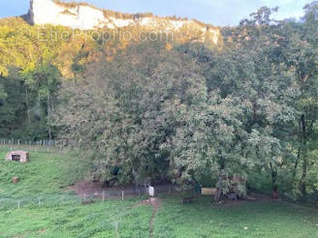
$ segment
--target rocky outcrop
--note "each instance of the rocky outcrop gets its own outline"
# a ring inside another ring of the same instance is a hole
[[[172,17],[158,17],[151,14],[126,14],[100,9],[85,3],[66,3],[55,0],[30,0],[30,9],[28,14],[30,23],[37,25],[43,25],[47,24],[64,26],[82,30],[90,30],[100,28],[114,29],[133,26],[139,26],[155,32],[165,33],[172,32],[189,31],[197,34],[199,40],[204,41],[208,39],[215,44],[217,44],[220,36],[219,28],[199,22],[195,20],[183,19]]]

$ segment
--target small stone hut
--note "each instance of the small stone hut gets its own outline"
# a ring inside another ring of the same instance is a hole
[[[14,161],[15,161],[23,163],[25,163],[29,161],[29,152],[23,151],[12,151],[8,153],[7,154],[5,159],[7,160]]]

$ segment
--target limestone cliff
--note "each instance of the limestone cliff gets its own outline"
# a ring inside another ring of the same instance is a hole
[[[172,17],[159,17],[152,14],[126,14],[105,10],[99,9],[86,3],[69,3],[61,2],[58,0],[30,0],[29,18],[31,23],[37,25],[42,25],[46,24],[59,25],[70,27],[74,29],[89,30],[100,28],[104,28],[114,29],[133,26],[140,26],[155,32],[179,32],[189,30],[189,31],[198,32],[198,40],[202,41],[208,39],[215,44],[217,44],[219,40],[220,34],[219,28],[210,25],[204,24],[196,20],[183,19]]]

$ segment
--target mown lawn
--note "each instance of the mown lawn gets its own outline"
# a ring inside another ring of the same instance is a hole
[[[13,237],[23,237],[27,238],[40,237],[60,238],[85,237],[103,238],[112,237],[150,237],[150,222],[153,211],[152,207],[142,205],[138,206],[139,198],[122,201],[98,201],[94,203],[85,205],[81,204],[81,199],[66,189],[75,177],[71,175],[65,164],[69,163],[72,155],[64,155],[48,153],[31,153],[31,162],[26,164],[4,161],[6,150],[0,148],[0,238]],[[161,196],[161,204],[153,222],[153,237],[159,238],[182,237],[186,238],[193,237],[234,238],[244,237],[301,238],[317,237],[317,210],[284,202],[265,201],[245,202],[214,206],[208,198],[202,198],[192,204],[182,205],[178,195],[167,196]],[[18,184],[12,184],[10,179],[14,176],[19,176],[21,180]]]

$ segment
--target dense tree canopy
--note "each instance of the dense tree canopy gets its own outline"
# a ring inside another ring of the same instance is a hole
[[[317,2],[313,2],[305,7],[306,14],[300,23],[289,20],[277,21],[270,18],[272,12],[278,10],[263,7],[235,27],[222,28],[224,43],[215,47],[195,42],[167,42],[163,40],[137,42],[103,41],[98,37],[87,40],[80,34],[62,41],[34,43],[35,38],[22,31],[11,30],[7,22],[0,24],[0,51],[6,53],[0,55],[0,137],[33,138],[58,138],[65,144],[81,148],[82,154],[90,166],[89,171],[92,179],[113,184],[121,184],[169,181],[187,189],[195,185],[216,186],[219,190],[217,199],[231,190],[230,177],[237,176],[248,180],[247,187],[254,189],[271,189],[276,197],[279,192],[293,199],[306,198],[317,193],[317,52]],[[23,36],[27,43],[23,44],[13,40]],[[41,34],[49,34],[50,26],[43,30]],[[239,187],[239,195],[245,194],[245,188]],[[56,32],[67,29],[55,27]],[[30,26],[26,27],[31,31],[37,31]]]

